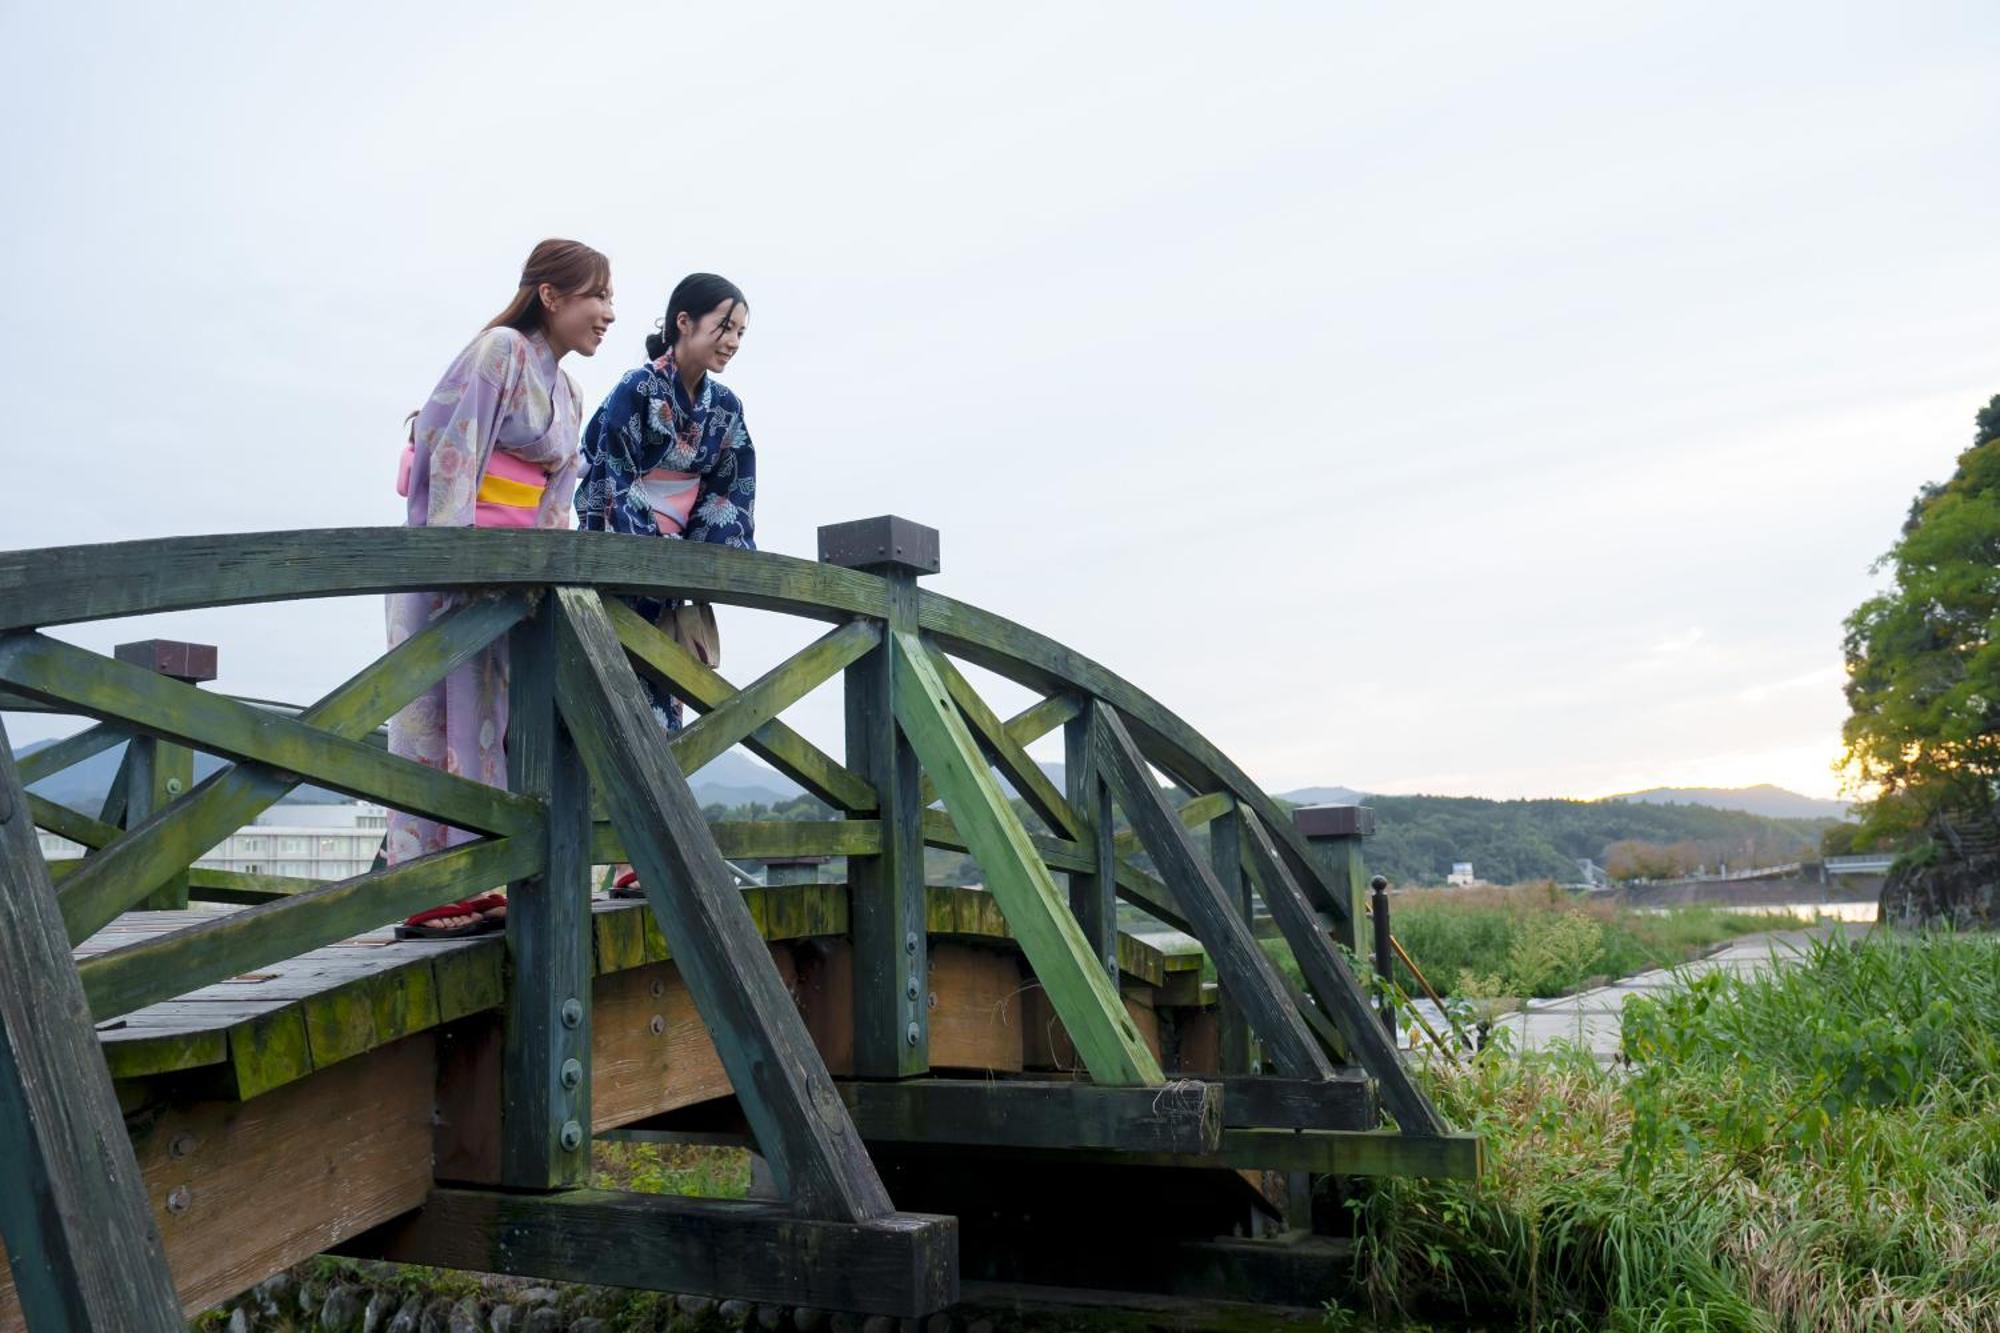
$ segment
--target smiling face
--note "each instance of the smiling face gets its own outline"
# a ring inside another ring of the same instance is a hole
[[[683,373],[721,373],[740,348],[742,338],[747,331],[748,306],[739,300],[726,299],[697,319],[684,311],[676,316],[677,339],[674,345],[675,360]]]
[[[570,350],[586,356],[594,355],[615,319],[612,291],[608,274],[600,286],[582,292],[558,293],[552,284],[542,283],[539,293],[543,308],[543,327],[548,340],[558,356]]]

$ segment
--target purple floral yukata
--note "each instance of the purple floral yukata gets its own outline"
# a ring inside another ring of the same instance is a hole
[[[416,418],[406,520],[409,526],[475,526],[477,492],[492,452],[496,448],[543,469],[549,477],[533,519],[536,528],[566,528],[570,525],[581,413],[577,391],[542,336],[501,328],[484,331],[454,361]],[[504,788],[508,783],[505,742],[508,713],[508,648],[504,637],[396,715],[389,727],[389,751],[438,769]],[[473,840],[475,834],[392,810],[389,816],[385,859],[392,865]],[[411,592],[387,597],[388,642],[392,649],[474,593]]]

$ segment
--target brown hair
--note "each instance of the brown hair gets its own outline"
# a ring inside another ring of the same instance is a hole
[[[609,260],[600,252],[577,241],[551,238],[537,243],[524,265],[516,293],[503,310],[484,327],[488,330],[505,326],[527,334],[541,329],[546,315],[539,299],[539,285],[549,284],[565,295],[597,291],[608,285],[610,274]]]

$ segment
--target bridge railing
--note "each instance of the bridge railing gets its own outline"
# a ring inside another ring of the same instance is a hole
[[[1116,901],[1121,898],[1200,939],[1215,963],[1235,1031],[1224,1047],[1240,1065],[1253,1035],[1280,1076],[1327,1081],[1341,1062],[1363,1067],[1405,1133],[1437,1134],[1444,1126],[1402,1068],[1339,947],[1354,947],[1362,885],[1358,859],[1324,857],[1232,761],[1162,704],[1097,663],[1010,620],[917,587],[938,565],[936,532],[889,517],[821,529],[821,561],[603,534],[377,529],[226,535],[0,554],[0,705],[85,714],[92,728],[4,767],[13,802],[3,895],[73,946],[127,910],[207,898],[251,906],[87,958],[64,981],[99,1022],[502,883],[510,884],[504,1184],[546,1191],[588,1182],[590,1135],[589,866],[632,862],[779,1186],[799,1216],[856,1223],[894,1210],[723,861],[725,857],[846,856],[855,969],[855,1073],[903,1079],[929,1070],[923,848],[970,851],[1095,1084],[1148,1087],[1164,1078],[1117,994]],[[200,673],[91,653],[43,631],[83,621],[229,605],[426,589],[462,593],[453,609],[294,716],[199,689]],[[474,842],[330,884],[190,869],[195,860],[304,782],[471,831]],[[450,672],[504,638],[511,658],[508,791],[386,753],[367,738]],[[626,596],[702,599],[823,620],[828,632],[753,681],[736,687],[626,605]],[[685,776],[741,743],[837,812],[828,822],[705,823]],[[133,771],[95,817],[21,788],[124,740]],[[784,710],[837,675],[845,677],[845,752],[831,756],[782,721]],[[1254,883],[1300,965],[1308,994],[1296,993],[1251,934],[1248,892]],[[1004,720],[975,691],[953,659],[973,663],[1035,690],[1039,701]],[[662,682],[701,715],[671,738],[656,726],[640,675]],[[82,843],[88,854],[52,870],[15,834],[31,823]],[[1027,755],[1025,747],[1062,727],[1067,765],[1060,789]],[[4,1011],[12,1044],[0,1056],[19,1081],[25,1017]],[[1032,834],[1015,815],[995,769],[1050,830]],[[190,780],[194,750],[230,761],[200,784]],[[29,1114],[22,1133],[39,1155],[55,1144]],[[0,993],[59,980],[0,973]],[[1133,832],[1113,837],[1114,803]],[[1183,791],[1176,808],[1154,770]]]

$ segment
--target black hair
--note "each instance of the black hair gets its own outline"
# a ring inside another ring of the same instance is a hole
[[[659,332],[648,334],[644,342],[648,359],[658,359],[674,345],[678,337],[677,316],[685,312],[697,320],[726,301],[731,303],[730,315],[738,304],[747,307],[747,300],[741,290],[726,278],[710,273],[695,273],[687,276],[678,283],[670,297]]]

